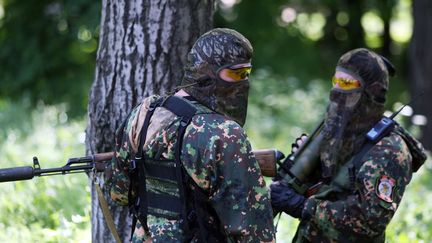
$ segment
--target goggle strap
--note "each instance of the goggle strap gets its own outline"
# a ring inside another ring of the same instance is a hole
[[[169,95],[174,94],[180,90],[184,88],[190,87],[198,84],[198,82],[196,82],[192,83],[183,85],[178,85],[180,86],[175,87],[173,91],[168,91],[167,94]]]
[[[252,68],[252,67],[250,64],[249,66],[237,67],[236,68],[226,67],[228,69],[235,71],[236,70],[243,69],[247,69],[251,70]]]

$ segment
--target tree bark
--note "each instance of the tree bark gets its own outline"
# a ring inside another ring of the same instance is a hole
[[[432,70],[431,66],[432,62],[432,50],[430,46],[432,42],[432,1],[428,0],[413,0],[413,14],[414,22],[413,35],[409,49],[409,64],[411,97],[413,98],[424,92],[425,94],[422,98],[416,101],[413,105],[415,112],[426,116],[428,120],[428,123],[422,127],[422,135],[420,139],[423,144],[428,150],[432,150],[432,110],[430,107],[432,100]]]
[[[186,55],[195,40],[203,33],[211,28],[214,10],[214,0],[102,0],[102,15],[94,81],[90,93],[88,109],[88,123],[86,131],[86,143],[87,153],[92,153],[110,151],[114,149],[114,139],[115,131],[131,110],[136,105],[144,98],[152,94],[162,94],[171,90],[180,83],[183,74],[182,69],[186,59]],[[93,183],[90,182],[92,190],[92,242],[115,242],[106,224],[101,211]],[[121,240],[129,241],[131,224],[127,207],[115,207],[106,194]]]

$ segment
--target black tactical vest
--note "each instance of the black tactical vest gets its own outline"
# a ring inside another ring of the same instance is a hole
[[[198,242],[225,242],[226,238],[220,226],[221,225],[214,210],[209,206],[207,193],[197,185],[184,169],[180,158],[181,154],[182,142],[185,131],[191,120],[197,111],[193,104],[182,98],[174,96],[170,96],[163,99],[159,99],[151,104],[147,112],[140,134],[140,141],[138,150],[130,164],[129,173],[131,184],[128,195],[130,212],[133,216],[132,232],[135,228],[137,220],[142,224],[146,232],[148,232],[147,217],[149,215],[165,218],[171,220],[179,220],[180,226],[184,233],[184,242],[188,242],[194,239],[198,239]],[[148,157],[143,149],[146,139],[147,132],[151,117],[157,107],[163,107],[173,113],[177,116],[175,122],[179,122],[177,134],[173,140],[175,143],[173,155],[167,157],[172,159],[162,159],[157,156]],[[210,216],[213,222],[212,224],[208,224]]]

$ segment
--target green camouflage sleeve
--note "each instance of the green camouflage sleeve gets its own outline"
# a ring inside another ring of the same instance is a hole
[[[111,199],[117,204],[121,206],[124,206],[128,205],[128,192],[130,183],[128,173],[128,166],[130,162],[131,156],[132,147],[129,135],[133,126],[132,125],[136,120],[138,112],[141,108],[141,105],[137,107],[130,113],[123,126],[118,129],[116,133],[116,143],[115,156],[107,166],[105,170],[105,174],[106,182],[104,188],[110,195]]]
[[[405,143],[400,136],[394,134],[385,138],[378,143],[367,153],[363,159],[364,163],[356,175],[356,188],[355,192],[344,200],[329,201],[325,200],[321,200],[311,197],[306,204],[303,215],[311,215],[311,220],[314,225],[331,239],[337,239],[341,232],[345,235],[352,235],[374,237],[383,233],[394,214],[401,200],[406,186],[409,182],[411,178],[411,155]]]
[[[208,114],[196,117],[188,128],[183,144],[184,151],[183,156],[183,162],[188,173],[200,187],[209,192],[210,196],[210,202],[217,214],[229,238],[237,242],[270,242],[274,240],[273,218],[267,190],[257,161],[251,151],[251,146],[243,130],[237,123],[227,120],[218,114]]]

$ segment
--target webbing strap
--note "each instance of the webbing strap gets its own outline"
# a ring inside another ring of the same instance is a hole
[[[196,112],[196,108],[183,99],[174,96],[170,96],[161,103],[159,100],[151,104],[144,121],[140,134],[140,141],[138,149],[134,159],[131,164],[132,166],[131,171],[135,171],[131,175],[131,181],[135,181],[138,189],[138,198],[134,205],[130,205],[131,212],[134,214],[131,237],[132,237],[136,223],[138,218],[146,231],[148,232],[147,217],[149,206],[164,210],[181,212],[184,224],[182,229],[188,230],[186,201],[182,169],[182,164],[180,159],[183,136],[188,125]],[[145,163],[145,156],[143,152],[143,148],[145,141],[150,120],[155,110],[158,106],[162,106],[172,112],[177,116],[181,118],[179,127],[177,133],[177,139],[174,152],[175,162],[175,171],[169,170],[165,172],[161,172],[159,166],[155,166],[150,163]],[[149,172],[153,175],[158,175],[166,179],[175,179],[178,183],[180,199],[180,203],[175,203],[179,198],[173,201],[169,200],[169,196],[159,196],[155,194],[147,192],[146,183],[146,176]],[[158,199],[152,202],[147,201],[149,196]],[[132,198],[131,186],[129,192],[129,199]],[[168,205],[172,207],[164,207]]]
[[[376,142],[367,139],[365,143],[361,149],[354,157],[351,166],[350,165],[348,169],[350,184],[351,184],[351,188],[355,188],[356,173],[357,173],[363,164],[362,158],[369,152],[369,150],[385,137],[391,133],[394,129],[394,126],[388,129],[382,134],[381,134],[379,138],[374,141]]]
[[[178,116],[183,118],[185,118],[181,120],[188,120],[189,122],[196,112],[197,111],[195,107],[194,107],[189,103],[181,98],[175,96],[171,96],[165,100],[162,105],[169,110]]]
[[[147,112],[140,134],[140,140],[137,153],[136,153],[134,158],[131,162],[130,175],[131,180],[135,183],[138,190],[138,197],[135,203],[132,199],[132,188],[130,185],[128,195],[130,205],[129,206],[133,216],[131,237],[132,240],[138,217],[140,221],[146,232],[148,232],[147,217],[147,212],[148,208],[147,205],[146,186],[146,182],[144,160],[143,148],[146,138],[148,128],[151,117],[153,115],[154,111],[159,104],[159,102],[153,102],[150,106]]]
[[[161,164],[146,163],[145,168],[146,166],[146,171],[147,175],[154,177],[172,181],[176,181],[177,177],[176,170],[176,168],[170,166],[160,165]],[[175,164],[172,166],[176,166]]]
[[[99,185],[99,183],[95,182],[95,185],[99,201],[101,209],[106,221],[108,227],[114,238],[116,242],[116,243],[120,243],[122,242],[117,231],[116,227],[107,202],[103,194],[102,190]]]
[[[361,160],[368,151],[380,141],[385,137],[389,135],[395,128],[395,126],[393,125],[388,128],[375,140],[374,141],[367,139],[361,150],[356,154],[353,160],[353,164],[356,170],[360,169],[360,168],[362,165]]]
[[[363,163],[362,164],[362,159],[365,155],[375,144],[376,143],[368,142],[362,147],[362,148],[355,156],[352,163],[355,169],[358,170],[359,170]]]
[[[375,144],[369,140],[355,156],[353,159],[352,163],[348,166],[348,172],[350,187],[354,192],[355,190],[356,173],[359,171],[363,163],[362,159],[365,155]]]
[[[189,226],[187,220],[188,215],[187,210],[187,205],[185,195],[184,183],[182,170],[181,155],[181,150],[183,138],[185,132],[187,127],[191,121],[192,118],[196,112],[196,108],[180,98],[174,96],[170,96],[163,104],[163,106],[181,118],[180,124],[178,130],[177,140],[175,146],[175,155],[174,153],[177,171],[176,172],[179,184],[179,190],[180,200],[182,203],[182,215],[184,219],[182,227],[185,232],[189,232]]]
[[[154,200],[149,200],[148,205],[150,207],[157,208],[163,210],[178,212],[181,212],[182,208],[181,204],[176,196],[164,195],[159,194],[150,192],[146,192],[148,193],[148,197],[153,199]]]

